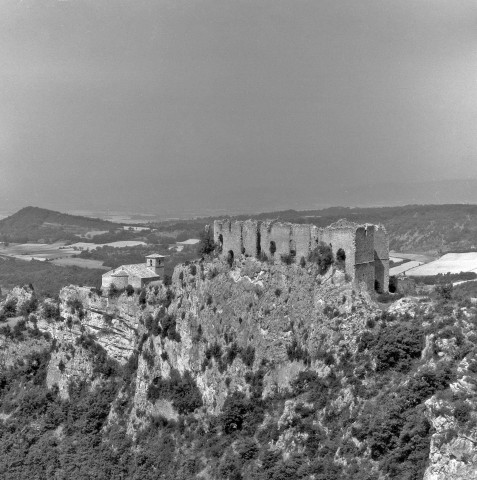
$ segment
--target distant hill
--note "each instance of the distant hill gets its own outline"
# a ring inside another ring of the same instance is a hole
[[[232,217],[239,219],[253,218],[260,219],[274,219],[296,223],[311,223],[321,227],[327,226],[341,218],[345,218],[360,223],[382,223],[387,229],[390,235],[390,247],[396,251],[451,252],[477,250],[477,205],[463,204],[447,204],[445,205],[411,205],[392,207],[371,207],[367,208],[333,207],[323,209],[298,211],[294,210],[288,210],[269,212],[253,215],[248,214]],[[200,219],[163,222],[155,225],[163,232],[181,232],[185,235],[194,235],[206,224],[212,224],[214,219],[210,217]]]
[[[302,211],[290,211],[261,214],[259,218],[278,218],[297,223],[312,223],[318,226],[326,226],[341,218],[345,218],[360,223],[383,223],[390,234],[390,248],[399,251],[434,251],[439,252],[477,250],[477,205],[455,204],[445,205],[411,205],[395,207],[380,207],[362,208],[334,207],[320,210]]]
[[[42,208],[28,206],[22,209],[7,218],[0,220],[0,241],[21,242],[44,240],[48,242],[59,240],[69,240],[76,239],[80,236],[94,230],[101,231],[106,231],[119,228],[119,224],[99,219],[67,214]]]

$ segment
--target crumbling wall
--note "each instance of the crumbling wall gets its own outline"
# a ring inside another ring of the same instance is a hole
[[[356,251],[355,235],[356,227],[355,225],[339,225],[335,224],[321,230],[319,241],[322,241],[327,244],[331,245],[333,254],[336,259],[336,254],[339,249],[343,249],[345,253],[345,271],[353,280],[355,279]]]
[[[383,225],[378,225],[375,227],[374,238],[374,257],[375,271],[374,275],[377,283],[378,290],[382,292],[387,292],[389,287],[389,237]]]
[[[355,240],[355,246],[356,252],[355,263],[360,264],[372,262],[374,261],[374,225],[363,225],[365,226],[360,226],[356,229]]]
[[[218,245],[222,245],[223,240],[222,242],[220,239],[221,234],[223,238],[224,224],[225,221],[221,220],[215,220],[214,223],[213,233],[214,237],[214,242]]]
[[[217,243],[222,244],[222,254],[227,256],[230,250],[236,256],[242,254],[253,256],[257,255],[260,251],[271,258],[271,243],[275,244],[275,258],[295,252],[297,262],[302,257],[307,258],[309,253],[321,242],[331,245],[334,257],[340,248],[345,252],[345,272],[356,282],[364,282],[371,291],[375,288],[375,279],[381,290],[387,291],[389,279],[389,243],[387,234],[383,226],[365,225],[359,225],[345,220],[341,220],[325,228],[321,228],[311,225],[294,224],[271,221],[262,222],[253,220],[239,221],[222,220],[214,222],[214,239]]]
[[[374,262],[365,263],[359,264],[355,266],[355,273],[354,282],[359,283],[364,282],[369,292],[374,291]]]
[[[244,254],[251,256],[256,256],[259,252],[259,246],[258,242],[259,234],[259,221],[247,220],[242,223],[242,245],[245,250]]]
[[[286,255],[290,254],[291,230],[291,224],[287,223],[277,223],[279,222],[271,224],[270,238],[270,242],[274,241],[276,246],[276,250],[275,257],[279,259],[281,255]]]
[[[296,257],[298,261],[303,257],[306,259],[311,249],[311,225],[292,224],[291,229],[291,235],[296,254]]]
[[[271,227],[273,222],[269,221],[265,221],[260,223],[259,228],[260,238],[261,252],[269,257],[270,257],[270,250],[269,252],[270,244],[270,240],[271,242],[270,235]]]
[[[226,220],[214,221],[214,240],[218,243],[222,245],[222,253],[228,256],[228,252],[232,251],[236,257],[241,254],[243,245],[242,242],[242,222]]]

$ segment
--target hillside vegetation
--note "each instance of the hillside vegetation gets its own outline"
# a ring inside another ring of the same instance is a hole
[[[451,287],[440,288],[430,297],[402,298],[383,312],[366,293],[347,281],[343,273],[331,267],[320,275],[319,266],[310,261],[303,265],[244,258],[231,263],[215,259],[176,266],[171,285],[152,287],[139,292],[113,292],[107,299],[88,289],[73,287],[63,289],[58,303],[48,300],[38,303],[28,288],[17,290],[2,306],[4,315],[24,315],[27,320],[13,330],[5,327],[2,335],[10,353],[14,346],[46,334],[50,347],[25,357],[13,357],[0,374],[0,477],[13,480],[27,478],[218,480],[419,480],[425,477],[439,480],[471,478],[477,466],[474,444],[477,440],[477,308],[466,298],[455,295]]]
[[[0,220],[0,240],[6,242],[17,242],[21,243],[31,241],[37,241],[41,239],[47,242],[52,242],[58,240],[74,239],[78,235],[84,234],[92,230],[98,230],[103,231],[118,228],[118,225],[111,222],[99,219],[67,214],[36,207],[29,206],[22,209],[7,218]]]

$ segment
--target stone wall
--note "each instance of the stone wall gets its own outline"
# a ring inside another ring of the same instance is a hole
[[[291,224],[287,223],[281,223],[277,222],[272,224],[270,234],[270,242],[274,241],[276,246],[276,250],[275,257],[279,259],[281,255],[286,255],[290,254],[291,238]]]
[[[379,291],[387,292],[389,283],[389,240],[388,235],[383,225],[377,225],[375,229],[374,240],[374,254],[375,274],[375,278],[377,285]]]
[[[235,257],[243,253],[250,256],[258,255],[260,251],[270,257],[272,256],[270,251],[272,243],[276,244],[274,256],[277,260],[283,255],[295,254],[297,262],[303,257],[307,258],[309,253],[321,242],[331,245],[332,250],[335,257],[338,250],[342,249],[345,253],[345,271],[353,281],[365,283],[370,290],[374,289],[376,279],[382,291],[387,291],[389,274],[389,244],[387,234],[383,226],[359,225],[345,220],[341,220],[325,228],[319,228],[313,225],[295,224],[273,221],[256,221],[252,220],[242,221],[218,220],[214,222],[214,236],[215,242],[221,244],[223,257],[228,255],[229,251],[233,251]]]
[[[242,245],[245,251],[243,252],[247,255],[252,256],[256,256],[259,252],[259,234],[258,236],[259,229],[259,222],[251,220],[247,220],[242,223]]]
[[[312,226],[305,224],[294,224],[291,226],[292,234],[292,242],[294,242],[294,246],[296,254],[296,258],[299,260],[303,257],[306,259],[308,255],[311,250],[311,230]]]
[[[333,224],[329,227],[321,230],[318,236],[318,241],[331,245],[332,250],[335,257],[338,250],[343,249],[345,253],[345,271],[354,281],[355,277],[356,253],[355,235],[356,227],[352,225]]]

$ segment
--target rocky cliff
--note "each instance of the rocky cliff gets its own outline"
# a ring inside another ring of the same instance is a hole
[[[125,463],[136,472],[124,478],[162,473],[165,478],[233,478],[382,479],[386,478],[434,480],[476,478],[477,459],[472,448],[477,440],[474,393],[477,382],[476,311],[470,303],[458,304],[448,299],[405,298],[396,302],[384,311],[366,291],[348,282],[344,274],[335,268],[320,276],[318,266],[265,262],[244,256],[231,266],[225,261],[214,259],[177,266],[170,285],[153,286],[140,292],[109,297],[89,288],[72,286],[63,289],[58,302],[45,299],[26,323],[50,335],[52,348],[45,369],[45,382],[51,392],[57,392],[61,408],[72,408],[99,392],[109,398],[98,435],[118,452],[118,438],[131,438],[136,447],[124,450]]]

